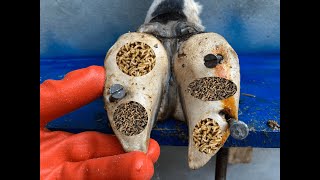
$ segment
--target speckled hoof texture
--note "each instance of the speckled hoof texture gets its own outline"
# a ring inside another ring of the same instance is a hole
[[[178,51],[174,57],[174,72],[180,95],[180,100],[184,115],[188,123],[189,133],[189,141],[188,160],[190,169],[197,169],[205,165],[218,151],[224,144],[230,134],[229,126],[226,118],[231,118],[238,119],[238,111],[240,88],[240,73],[238,56],[225,39],[221,36],[215,33],[202,33],[193,36],[181,44]]]
[[[128,75],[133,76],[142,76],[148,73],[152,70],[155,65],[156,61],[155,62],[156,57],[154,52],[150,46],[148,44],[137,41],[136,42],[132,42],[128,43],[121,47],[117,54],[116,58],[117,64],[121,71]]]
[[[156,120],[157,113],[159,109],[163,92],[164,86],[168,80],[168,60],[166,52],[160,41],[151,35],[143,33],[126,33],[120,37],[117,41],[109,50],[105,59],[106,79],[104,92],[105,110],[107,111],[109,122],[115,134],[126,152],[135,151],[140,151],[147,152],[150,135],[151,130]],[[110,87],[115,84],[120,84],[123,88],[126,94],[123,98],[110,101]]]
[[[192,96],[205,101],[213,101],[222,100],[227,98],[235,94],[237,90],[237,88],[235,84],[231,81],[224,78],[218,77],[205,77],[203,78],[197,79],[190,83],[188,87],[188,90]]]
[[[220,146],[222,139],[222,133],[219,125],[217,122],[210,118],[206,118],[198,122],[194,128],[192,136],[193,137],[193,141],[195,144],[196,148],[198,148],[200,152],[207,153],[205,154],[210,154],[216,151]]]
[[[130,136],[140,134],[145,128],[148,122],[148,115],[146,110],[140,103],[132,101],[131,101],[127,103],[120,104],[115,111],[113,117],[117,130],[121,132],[123,134],[127,136]]]

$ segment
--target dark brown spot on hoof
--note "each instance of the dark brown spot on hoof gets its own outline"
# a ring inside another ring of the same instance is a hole
[[[178,58],[181,58],[187,55],[184,53],[180,54],[178,54]]]

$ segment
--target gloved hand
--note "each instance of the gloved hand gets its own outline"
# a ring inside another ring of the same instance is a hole
[[[151,138],[147,154],[140,152],[133,152],[125,153],[117,139],[114,135],[108,135],[97,132],[84,132],[77,134],[59,131],[50,131],[44,127],[48,122],[85,105],[96,99],[102,95],[105,78],[105,71],[103,67],[97,66],[92,66],[74,71],[67,74],[63,80],[47,80],[40,85],[40,173],[41,179],[92,179],[96,180],[101,179],[151,179],[154,172],[153,164],[159,158],[160,150],[158,143]]]

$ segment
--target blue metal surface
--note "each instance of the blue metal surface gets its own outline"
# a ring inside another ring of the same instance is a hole
[[[241,92],[239,108],[239,119],[248,124],[250,131],[249,136],[244,140],[236,140],[230,137],[225,144],[225,147],[242,147],[246,146],[259,147],[280,147],[280,131],[271,129],[267,124],[267,120],[276,120],[280,125],[280,64],[279,55],[265,55],[255,56],[239,55],[241,74]],[[113,133],[108,122],[106,113],[103,108],[104,104],[101,98],[73,112],[51,122],[46,126],[53,130],[62,130],[76,133],[84,131],[97,131],[110,134]],[[97,57],[95,58],[69,59],[40,59],[40,83],[47,79],[62,79],[67,72],[92,65],[103,65],[104,57]],[[184,146],[188,145],[188,135],[187,124],[173,119],[169,119],[163,122],[158,122],[152,131],[151,137],[157,140],[162,145],[169,145]],[[247,94],[255,95],[255,97],[245,95]]]

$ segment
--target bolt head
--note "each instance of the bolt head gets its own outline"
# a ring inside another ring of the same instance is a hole
[[[230,125],[230,129],[231,135],[234,139],[241,140],[245,139],[248,135],[249,133],[249,129],[247,125],[242,121],[232,121]]]
[[[123,86],[119,84],[115,84],[110,87],[110,91],[109,91],[112,97],[112,98],[117,99],[122,99],[125,95],[126,93]]]
[[[221,62],[223,58],[221,55],[207,54],[204,58],[204,65],[208,68],[212,68],[216,67],[220,62],[221,64]]]

